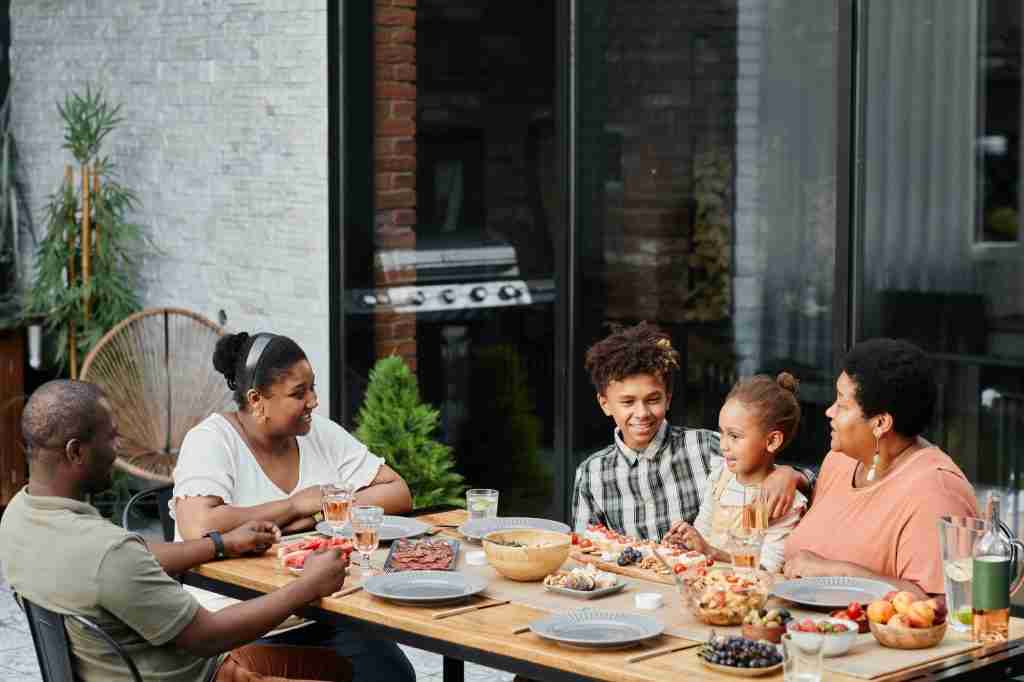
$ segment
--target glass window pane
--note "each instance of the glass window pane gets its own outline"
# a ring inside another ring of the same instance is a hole
[[[832,396],[832,310],[835,240],[835,19],[831,2],[740,0],[702,4],[619,0],[578,0],[578,269],[582,276],[577,357],[576,461],[612,441],[612,423],[600,412],[581,368],[585,348],[608,333],[607,323],[654,322],[670,333],[683,358],[684,372],[676,386],[669,420],[687,426],[716,428],[722,400],[737,376],[788,370],[802,380],[803,426],[786,459],[818,463],[824,452],[827,428],[823,413]]]
[[[351,238],[345,245],[356,250],[369,240],[371,253],[359,255],[349,272],[346,316],[347,387],[356,413],[361,405],[370,369],[378,358],[397,354],[415,371],[421,398],[440,414],[434,437],[452,448],[456,467],[468,486],[499,489],[499,514],[560,517],[554,455],[554,356],[555,258],[561,235],[555,176],[555,14],[553,4],[430,0],[414,3],[416,28],[378,24],[376,28],[376,125],[375,153],[376,225],[371,239]],[[429,486],[420,481],[413,494],[429,493]],[[407,415],[410,423],[423,415]]]
[[[975,484],[981,498],[990,487],[1020,487],[1020,450],[1024,444],[1024,260],[1019,239],[1020,188],[1022,10],[1018,0],[910,0],[895,2],[873,0],[864,4],[861,30],[864,65],[861,102],[863,139],[863,246],[858,338],[885,336],[908,338],[928,350],[934,359],[941,393],[936,418],[927,436],[947,451]],[[1014,529],[1021,532],[1018,495],[1012,495],[1006,513]]]

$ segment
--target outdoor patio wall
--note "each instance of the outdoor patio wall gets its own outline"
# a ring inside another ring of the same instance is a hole
[[[123,125],[110,137],[107,152],[119,166],[123,182],[137,192],[142,204],[135,219],[144,226],[155,247],[144,257],[141,291],[144,306],[182,306],[215,319],[223,309],[233,330],[270,330],[291,336],[306,350],[319,379],[321,413],[328,414],[328,401],[327,104],[326,4],[321,0],[244,1],[240,0],[31,0],[11,3],[14,128],[21,150],[36,217],[49,194],[57,188],[70,155],[62,148],[62,129],[56,106],[70,92],[100,86],[112,103],[122,104]]]

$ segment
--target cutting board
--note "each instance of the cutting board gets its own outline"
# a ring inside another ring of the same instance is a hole
[[[674,580],[672,576],[657,573],[652,569],[643,569],[636,565],[620,566],[614,562],[601,561],[599,555],[588,554],[573,549],[569,555],[574,561],[593,565],[600,570],[625,576],[670,585],[674,585]]]

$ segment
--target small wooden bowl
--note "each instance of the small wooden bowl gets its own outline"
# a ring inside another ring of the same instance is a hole
[[[753,640],[762,640],[777,644],[781,643],[781,636],[785,633],[786,629],[784,625],[774,626],[770,626],[747,624],[742,624],[742,633],[743,637]]]
[[[928,628],[914,628],[892,627],[871,621],[870,626],[871,633],[881,645],[891,648],[902,649],[920,649],[927,648],[937,645],[944,637],[947,627],[947,622]]]
[[[545,530],[523,529],[510,529],[490,532],[483,537],[483,548],[489,563],[496,571],[507,578],[517,581],[538,581],[560,568],[569,556],[570,546],[570,538],[568,534]],[[526,544],[525,548],[498,544],[502,541],[507,542],[512,541]]]

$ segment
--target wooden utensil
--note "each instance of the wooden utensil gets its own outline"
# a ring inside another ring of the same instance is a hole
[[[512,634],[521,634],[530,631],[530,628],[527,624],[523,626],[518,626],[511,630]]]
[[[349,595],[362,589],[362,585],[356,585],[352,586],[344,587],[328,596],[327,598],[338,598]]]
[[[702,645],[698,642],[686,641],[679,641],[671,645],[639,653],[629,657],[626,660],[627,663],[634,663],[665,654]]]
[[[438,612],[432,615],[432,619],[437,620],[477,610],[508,604],[511,600],[497,600],[489,602],[460,607]]]

